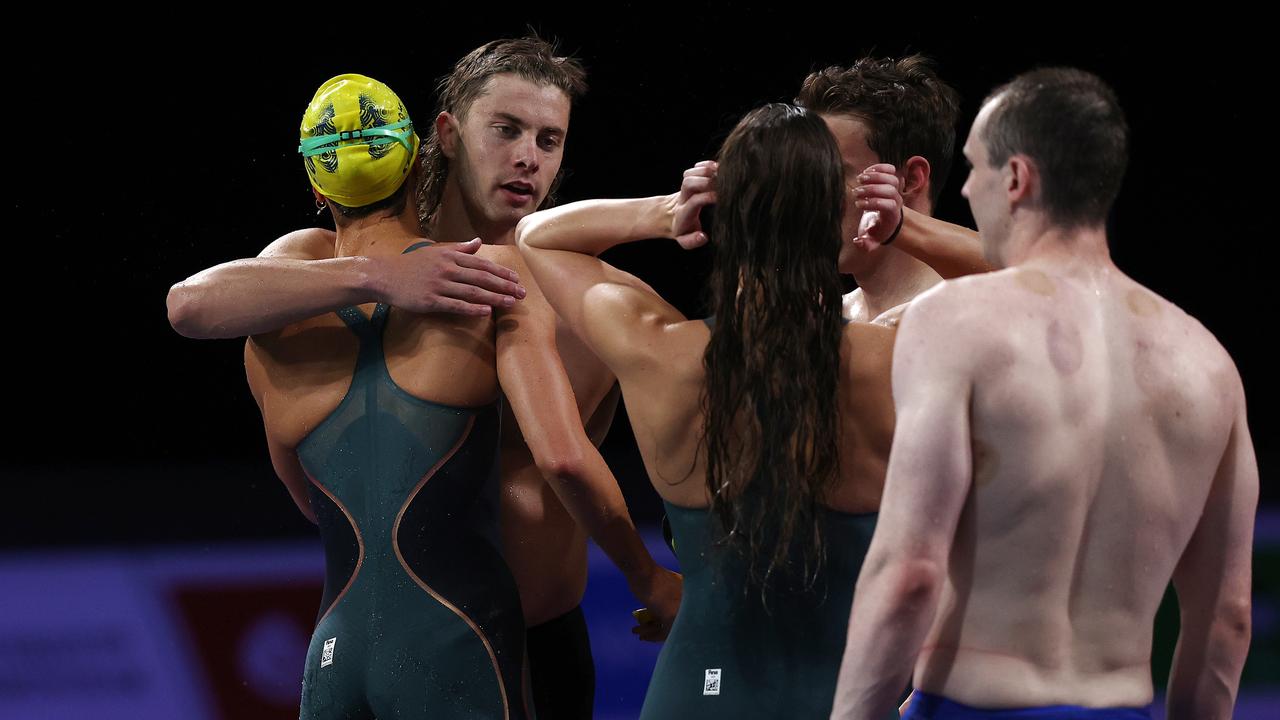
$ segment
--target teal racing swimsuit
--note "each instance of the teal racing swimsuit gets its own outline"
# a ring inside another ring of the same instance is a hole
[[[665,503],[684,584],[683,597],[674,625],[662,649],[644,703],[640,719],[693,718],[700,720],[737,720],[741,718],[780,718],[825,720],[830,716],[838,672],[844,651],[855,583],[875,528],[877,513],[849,514],[827,509],[824,513],[827,552],[816,591],[771,594],[767,612],[757,591],[744,593],[745,570],[741,560],[716,542],[722,535],[716,520],[706,508],[694,509]]]
[[[311,482],[311,495],[325,549],[326,573],[321,612],[307,653],[300,715],[301,719],[520,719],[531,717],[523,700],[524,627],[516,584],[501,555],[497,523],[499,403],[473,408],[452,407],[415,398],[397,385],[388,373],[381,343],[389,308],[379,304],[369,319],[354,306],[337,312],[361,342],[354,377],[343,402],[298,446],[298,456]]]

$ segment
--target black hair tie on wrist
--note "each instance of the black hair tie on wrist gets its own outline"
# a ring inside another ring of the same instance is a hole
[[[901,208],[899,221],[892,235],[880,245],[885,246],[890,245],[898,236],[901,231],[905,217],[905,207]]]

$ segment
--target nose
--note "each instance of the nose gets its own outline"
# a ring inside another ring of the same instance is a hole
[[[539,152],[535,135],[531,133],[526,133],[515,145],[514,163],[516,167],[524,169],[531,173],[536,172],[539,167]]]

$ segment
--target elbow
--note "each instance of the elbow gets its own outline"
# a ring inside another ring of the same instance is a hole
[[[215,320],[216,314],[211,306],[209,294],[202,285],[184,282],[172,286],[167,297],[167,309],[169,321],[174,330],[184,337],[195,339],[224,339],[240,336],[229,332]]]
[[[541,213],[532,213],[521,218],[516,227],[515,234],[515,242],[517,246],[522,253],[530,249],[538,247],[531,241],[536,239],[536,230],[542,218],[536,217]]]
[[[580,451],[569,449],[562,450],[556,449],[547,449],[535,453],[535,463],[544,477],[551,481],[575,483],[584,479],[587,474],[587,463],[585,454]]]
[[[1215,633],[1227,644],[1238,647],[1247,648],[1251,640],[1252,608],[1251,598],[1246,595],[1241,597],[1233,598],[1220,603],[1214,618]]]
[[[166,299],[168,319],[174,330],[184,337],[193,338],[203,338],[207,329],[202,327],[199,320],[199,306],[196,295],[192,288],[185,283],[178,283],[170,288]]]
[[[514,237],[517,247],[522,253],[526,251],[528,247],[527,241],[527,237],[529,226],[528,220],[531,215],[527,215],[521,218],[516,227]]]
[[[890,606],[910,613],[929,608],[939,595],[945,578],[945,567],[942,563],[930,558],[920,557],[882,557],[873,559],[868,557],[868,566],[860,576],[855,594],[864,591],[864,585],[876,585],[881,593],[886,594]]]

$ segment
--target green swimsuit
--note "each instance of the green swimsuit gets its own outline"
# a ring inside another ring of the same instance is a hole
[[[353,306],[338,313],[361,342],[352,385],[340,405],[300,443],[297,454],[312,484],[311,495],[325,548],[326,576],[320,616],[307,653],[301,708],[302,719],[372,718],[391,719],[527,718],[523,694],[524,627],[516,585],[499,551],[497,517],[499,409],[497,403],[477,408],[453,407],[420,400],[401,389],[388,374],[381,341],[389,308],[380,304],[369,319]]]
[[[827,556],[817,591],[806,593],[772,593],[767,614],[756,591],[743,595],[744,569],[740,560],[717,545],[721,530],[707,509],[692,509],[665,503],[684,582],[683,597],[677,618],[661,652],[645,700],[640,719],[695,718],[699,720],[774,718],[827,720],[831,711],[837,675],[843,655],[854,587],[875,526],[877,514],[848,514],[830,510],[825,512]]]

